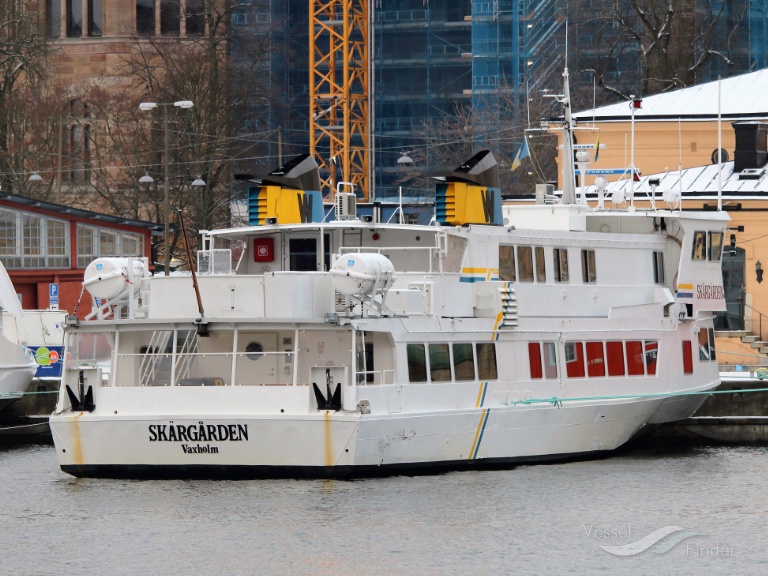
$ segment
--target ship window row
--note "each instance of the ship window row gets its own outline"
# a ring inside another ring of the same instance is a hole
[[[568,341],[564,343],[563,351],[566,374],[568,378],[600,377],[651,376],[656,374],[658,354],[658,341]],[[557,347],[555,342],[529,342],[528,347],[531,379],[558,379]]]
[[[721,258],[723,246],[723,232],[718,232],[695,231],[694,236],[692,250],[692,259],[698,261],[707,261],[719,262]]]
[[[499,245],[499,278],[503,281],[526,283],[545,283],[547,279],[545,249],[539,246],[527,246]],[[554,248],[552,252],[554,282],[567,284],[570,280],[569,259],[569,250],[565,248]],[[582,281],[585,284],[597,283],[597,268],[595,250],[583,249],[580,251],[581,259]]]
[[[409,381],[414,383],[489,380],[494,380],[498,378],[495,348],[495,343],[426,343],[407,344],[407,353]]]

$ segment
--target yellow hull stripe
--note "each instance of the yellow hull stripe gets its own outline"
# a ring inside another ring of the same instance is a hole
[[[490,409],[484,409],[481,414],[481,417],[477,427],[475,438],[470,453],[469,459],[471,460],[476,458],[479,450],[480,445],[487,422]]]

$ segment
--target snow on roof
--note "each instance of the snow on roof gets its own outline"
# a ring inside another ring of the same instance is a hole
[[[718,116],[718,81],[713,81],[697,85],[643,98],[642,108],[635,111],[635,120],[669,120],[711,118]],[[768,68],[758,71],[722,79],[720,85],[721,115],[729,120],[746,118],[759,119],[768,119]],[[615,104],[581,111],[572,115],[583,122],[593,119],[605,121],[616,120],[627,120],[632,118],[628,100]]]
[[[718,165],[714,164],[677,171],[664,172],[641,177],[639,182],[634,183],[635,199],[648,199],[653,190],[658,198],[664,190],[681,190],[683,199],[709,199],[716,198],[718,193]],[[768,199],[768,169],[764,168],[754,169],[748,178],[742,173],[734,173],[734,161],[722,163],[721,186],[723,197],[731,200],[746,199]],[[614,191],[621,190],[628,194],[633,189],[629,179],[608,182],[605,193],[608,199]],[[588,196],[592,197],[598,190],[591,184],[585,187]],[[655,189],[650,183],[658,179]]]

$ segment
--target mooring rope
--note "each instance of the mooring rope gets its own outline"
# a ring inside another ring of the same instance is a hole
[[[517,405],[521,404],[525,405],[539,403],[548,403],[559,408],[563,402],[602,400],[611,400],[634,399],[678,397],[701,395],[730,394],[760,392],[768,392],[768,388],[759,388],[755,389],[747,389],[713,390],[706,391],[684,392],[655,393],[649,394],[614,395],[598,396],[572,397],[567,397],[563,398],[555,396],[548,398],[529,399],[513,401],[509,401],[508,405]]]

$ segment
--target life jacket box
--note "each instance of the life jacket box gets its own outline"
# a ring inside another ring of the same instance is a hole
[[[274,259],[274,239],[270,237],[264,238],[255,238],[253,244],[253,254],[254,262],[260,263],[265,262],[272,262]]]

